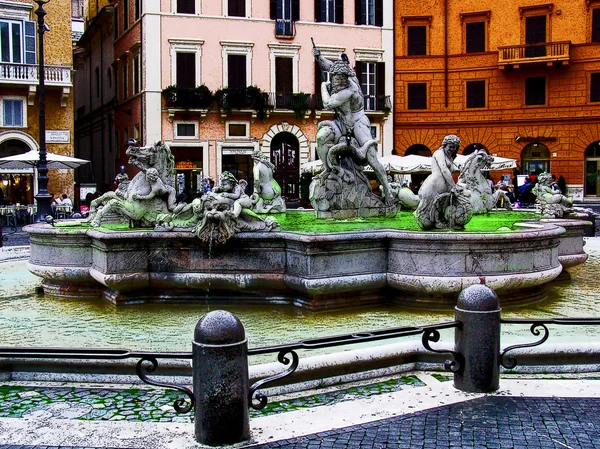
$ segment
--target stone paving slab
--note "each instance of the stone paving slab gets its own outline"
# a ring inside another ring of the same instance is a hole
[[[488,396],[465,402],[415,413],[407,416],[391,418],[330,431],[322,432],[297,438],[253,446],[253,449],[324,448],[349,448],[372,449],[390,448],[405,449],[442,449],[460,448],[464,449],[487,448],[593,449],[600,448],[600,398],[540,398]]]

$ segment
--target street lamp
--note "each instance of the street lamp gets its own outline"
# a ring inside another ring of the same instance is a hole
[[[37,201],[37,217],[38,221],[44,221],[46,216],[51,214],[51,196],[48,192],[48,171],[46,153],[46,134],[45,111],[45,78],[44,55],[44,33],[50,29],[47,26],[44,22],[44,18],[47,13],[42,7],[51,0],[33,0],[38,4],[38,8],[35,12],[38,18],[39,52],[39,81],[38,85],[39,97],[39,154],[38,175],[37,179],[38,183],[38,192],[35,197]]]

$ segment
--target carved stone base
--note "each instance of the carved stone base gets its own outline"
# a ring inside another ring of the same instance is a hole
[[[369,182],[360,167],[356,166],[350,156],[343,155],[340,162],[340,167],[329,172],[313,178],[310,187],[310,200],[318,218],[333,219],[363,218],[381,216],[392,217],[396,214],[397,208],[394,204],[386,204],[382,198],[372,192]]]

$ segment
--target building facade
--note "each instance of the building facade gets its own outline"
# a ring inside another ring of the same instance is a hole
[[[427,154],[436,150],[446,134],[457,134],[462,140],[462,151],[468,152],[480,147],[487,149],[490,154],[517,159],[521,173],[548,171],[565,178],[569,194],[579,199],[600,196],[600,0],[558,0],[553,3],[531,0],[497,2],[490,0],[431,0],[394,2],[395,58],[395,84],[394,149],[397,154]]]
[[[38,62],[39,55],[37,25],[37,17],[34,13],[37,6],[32,0],[1,0],[0,8],[0,158],[39,149],[39,104],[38,85],[39,81]],[[72,48],[71,1],[58,1],[44,5],[47,15],[45,19],[50,31],[44,34],[45,90],[46,118],[46,151],[73,156]],[[17,170],[0,169],[1,188],[10,204],[32,204],[37,190],[37,181],[34,168]],[[49,170],[48,191],[58,196],[63,193],[73,197],[73,170]]]
[[[105,161],[114,160],[114,166],[106,169],[105,182],[123,165],[128,171],[125,152],[128,140],[133,138],[145,145],[164,140],[176,158],[178,194],[194,195],[199,191],[201,178],[216,178],[225,169],[252,185],[252,151],[259,149],[270,156],[276,167],[275,176],[282,186],[284,195],[291,203],[300,199],[300,164],[316,158],[315,141],[318,121],[333,115],[323,109],[319,96],[321,76],[312,54],[312,39],[326,57],[337,59],[345,52],[355,69],[365,92],[365,107],[373,125],[372,132],[381,142],[379,150],[382,155],[392,153],[393,125],[390,117],[393,80],[393,3],[382,0],[315,0],[308,2],[293,0],[252,1],[248,0],[116,0],[112,5],[113,53],[112,78],[103,72],[99,83],[113,82],[115,98],[114,121],[114,156],[105,157]]]

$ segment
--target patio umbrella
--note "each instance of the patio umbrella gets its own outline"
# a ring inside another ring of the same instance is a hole
[[[431,157],[415,155],[401,156],[391,155],[378,158],[380,162],[388,173],[394,174],[427,173],[431,172]],[[489,169],[490,170],[502,170],[516,167],[516,160],[514,159],[499,157],[495,157]],[[301,173],[310,173],[315,174],[322,171],[322,162],[318,160],[302,164],[301,169]],[[468,156],[463,155],[456,155],[455,164],[461,169]],[[374,171],[368,164],[364,169],[366,171]]]
[[[28,152],[11,156],[0,158],[0,168],[9,169],[18,169],[37,168],[39,163],[39,150],[30,150]],[[55,169],[74,169],[90,161],[82,159],[47,152],[46,155],[48,168]]]

